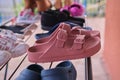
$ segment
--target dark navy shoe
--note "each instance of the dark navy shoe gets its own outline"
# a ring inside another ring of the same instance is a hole
[[[20,73],[20,75],[14,80],[41,80],[41,74],[40,76],[42,69],[43,71],[43,67],[40,67],[42,66],[35,64],[33,64],[29,66]]]
[[[76,80],[77,73],[73,64],[69,61],[65,61],[63,62],[62,62],[55,67],[57,68],[54,68],[46,70],[42,70],[41,74],[42,80]]]
[[[50,29],[48,33],[44,33],[36,34],[35,37],[37,40],[41,38],[47,37],[48,36],[54,32],[59,25],[61,23],[59,23],[57,24]],[[79,26],[79,25],[71,22],[65,21],[64,23],[68,24],[72,27],[71,28],[75,26]]]

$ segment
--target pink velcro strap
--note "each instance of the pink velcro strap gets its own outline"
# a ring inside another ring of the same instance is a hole
[[[67,31],[62,29],[58,32],[58,33],[56,41],[56,47],[63,47],[64,45],[64,43],[67,39]]]
[[[82,47],[83,42],[84,44],[85,39],[85,35],[79,35],[75,38],[72,48],[75,49],[81,49]]]

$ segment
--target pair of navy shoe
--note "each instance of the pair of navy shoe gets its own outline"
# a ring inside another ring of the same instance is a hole
[[[73,62],[68,61],[64,61],[60,63],[54,68],[49,69],[45,70],[44,69],[42,66],[35,64],[30,65],[20,73],[20,75],[14,80],[76,80],[77,73],[75,68],[73,64],[71,63]]]

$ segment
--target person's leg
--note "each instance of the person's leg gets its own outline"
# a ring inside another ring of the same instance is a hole
[[[34,10],[34,9],[36,6],[35,0],[24,0],[25,5],[24,9],[30,9],[28,8],[32,9],[33,12]]]
[[[50,1],[48,0],[35,0],[37,5],[38,12],[40,12],[48,10],[50,8],[51,8],[52,5]]]
[[[55,8],[58,9],[59,9],[65,6],[70,6],[73,2],[73,0],[56,0],[55,4],[54,5]]]

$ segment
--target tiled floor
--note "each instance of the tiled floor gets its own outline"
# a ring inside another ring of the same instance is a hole
[[[103,37],[104,33],[105,19],[103,18],[89,18],[85,21],[87,21],[87,26],[93,27],[92,28],[100,31],[101,33],[101,41],[102,47],[101,49],[96,55],[92,56],[92,66],[93,76],[93,80],[110,80],[108,76],[104,67],[104,63],[102,57],[103,49],[103,45],[104,41],[103,43],[104,35]],[[74,64],[77,71],[77,80],[85,80],[85,68],[84,59],[80,59],[78,60],[72,60],[73,64]],[[6,80],[8,80],[8,79],[11,75],[20,62],[21,60],[25,55],[23,56],[18,58],[12,59],[9,63],[7,78]],[[23,63],[22,64],[12,77],[10,80],[14,80],[19,74],[19,73],[29,65],[33,63],[30,63],[27,58],[23,61]],[[39,33],[43,31],[40,30],[40,25],[34,34],[33,34],[27,42],[29,45],[30,43],[30,46],[34,44],[35,38],[34,40],[34,35],[35,33]],[[0,80],[4,80],[3,77],[4,79],[4,74],[5,68],[1,70],[0,73]],[[42,65],[46,70],[49,67],[50,63],[40,63],[40,65]],[[56,65],[60,62],[54,62],[52,67],[56,67],[54,66]]]

